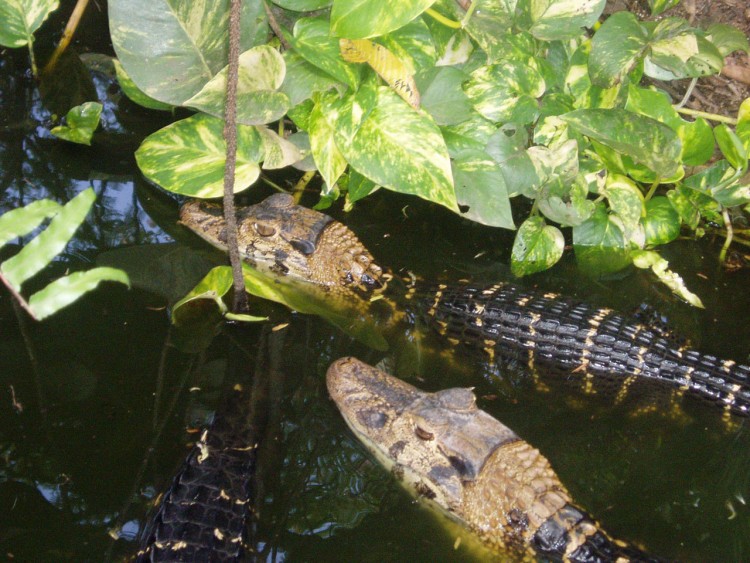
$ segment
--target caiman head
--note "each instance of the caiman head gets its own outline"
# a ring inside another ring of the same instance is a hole
[[[473,391],[465,388],[448,389],[434,393],[424,392],[354,358],[340,358],[331,365],[327,373],[328,390],[347,423],[354,433],[380,461],[419,495],[427,498],[460,519],[464,518],[464,484],[476,479],[490,455],[500,446],[520,439],[511,430],[477,407]]]
[[[325,291],[353,292],[364,296],[382,288],[385,282],[382,270],[374,261],[371,255],[354,234],[342,224],[324,214],[295,204],[292,195],[280,193],[270,196],[258,204],[238,209],[237,216],[239,250],[243,259],[256,269],[275,278],[284,278],[289,282],[317,286]],[[200,200],[190,200],[180,209],[180,222],[217,248],[227,250],[226,226],[221,206]]]
[[[352,431],[385,466],[409,489],[471,531],[487,546],[503,554],[504,559],[531,560],[537,555],[558,560],[593,561],[627,561],[631,559],[615,557],[625,544],[615,544],[582,512],[571,504],[570,497],[548,462],[537,449],[519,438],[513,431],[477,407],[474,394],[470,389],[458,388],[428,393],[353,358],[342,358],[332,364],[327,373],[327,389]],[[610,551],[611,558],[586,558],[600,548]]]

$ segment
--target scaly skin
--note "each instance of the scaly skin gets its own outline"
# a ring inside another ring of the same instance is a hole
[[[400,299],[393,295],[392,320],[408,317],[404,306],[412,302],[428,324],[451,341],[484,349],[499,360],[524,360],[532,369],[538,366],[564,373],[566,379],[578,381],[585,392],[607,392],[621,400],[641,382],[655,383],[672,391],[675,401],[685,395],[697,397],[722,407],[726,414],[750,415],[750,367],[702,354],[677,343],[658,326],[649,326],[605,308],[598,308],[553,294],[535,293],[507,283],[489,286],[439,286],[429,289],[412,288]],[[238,210],[239,242],[242,257],[260,272],[281,284],[304,288],[331,309],[368,315],[373,300],[381,296],[392,277],[376,264],[369,252],[349,229],[325,215],[294,204],[292,196],[277,193],[258,204]],[[225,249],[224,223],[219,206],[199,202],[189,202],[181,209],[181,222],[215,246]]]
[[[506,558],[533,560],[539,557],[554,561],[593,562],[658,561],[632,546],[612,539],[582,510],[575,506],[569,494],[544,456],[501,423],[477,407],[470,389],[451,389],[429,394],[353,358],[342,358],[332,364],[326,374],[329,393],[357,438],[414,493],[428,500],[477,535],[486,545]]]

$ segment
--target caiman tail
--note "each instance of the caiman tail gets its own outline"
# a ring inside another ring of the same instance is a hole
[[[750,413],[750,367],[702,354],[683,345],[656,324],[648,325],[606,308],[599,308],[555,294],[534,292],[509,284],[502,283],[489,286],[437,286],[419,293],[417,300],[428,324],[453,341],[482,348],[502,361],[521,361],[533,369],[537,367],[564,371],[567,375],[578,374],[585,391],[614,386],[618,399],[623,399],[632,385],[640,380],[655,381],[677,390],[678,394],[687,394],[715,404],[734,414],[746,416]]]
[[[412,491],[460,522],[489,547],[507,559],[569,561],[580,563],[642,561],[659,561],[633,546],[613,539],[584,511],[577,507],[544,456],[507,427],[477,407],[472,390],[459,388],[427,393],[353,358],[342,358],[332,364],[326,374],[329,392],[350,428],[377,458]]]
[[[249,551],[247,531],[251,516],[252,482],[256,439],[254,426],[248,423],[250,389],[237,384],[225,398],[223,406],[218,410],[211,425],[202,431],[200,438],[193,447],[141,536],[141,547],[136,557],[136,562],[197,561],[228,562],[241,561]]]

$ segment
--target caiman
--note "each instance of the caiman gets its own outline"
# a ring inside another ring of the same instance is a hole
[[[338,359],[327,370],[327,385],[330,395],[356,437],[409,489],[466,527],[503,559],[562,561],[593,563],[658,560],[623,542],[612,539],[586,512],[576,506],[545,457],[499,421],[477,407],[474,393],[468,388],[455,388],[428,393],[353,358]]]
[[[595,392],[602,387],[622,398],[638,382],[656,382],[679,395],[695,396],[722,407],[726,413],[747,416],[750,412],[750,367],[704,354],[683,345],[662,326],[645,324],[640,318],[626,316],[608,308],[600,308],[551,293],[534,292],[506,282],[489,285],[427,285],[413,282],[398,295],[395,278],[381,267],[352,231],[327,215],[296,205],[289,194],[276,194],[255,205],[237,210],[239,248],[244,260],[253,268],[254,275],[269,285],[264,295],[289,304],[288,296],[301,291],[305,296],[292,305],[306,313],[341,309],[369,321],[375,307],[382,307],[384,302],[393,304],[393,310],[408,318],[416,314],[452,342],[484,349],[497,361],[521,361],[535,368],[564,373],[567,380],[580,382],[584,391]],[[194,199],[181,206],[181,222],[212,245],[226,250],[226,227],[220,206]],[[274,288],[285,295],[274,298]]]

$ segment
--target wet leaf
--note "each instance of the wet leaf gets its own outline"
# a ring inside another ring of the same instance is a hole
[[[363,39],[383,35],[400,28],[416,18],[427,8],[434,3],[434,0],[334,0],[330,15],[332,35],[353,39]]]
[[[257,125],[269,123],[282,117],[290,107],[290,101],[287,95],[278,91],[284,80],[286,69],[284,59],[278,51],[266,45],[260,45],[240,54],[239,61],[237,93],[237,122],[246,125]],[[183,105],[197,109],[214,116],[223,118],[226,101],[226,80],[229,66],[225,66],[222,70],[209,80],[198,93],[184,101]]]
[[[623,109],[611,109],[582,109],[571,112],[560,117],[571,126],[583,134],[625,155],[646,166],[661,177],[670,177],[680,169],[679,158],[682,148],[678,135],[669,127],[651,118],[639,115]]]
[[[607,199],[611,211],[617,215],[622,221],[626,237],[630,239],[633,232],[638,228],[641,218],[645,211],[643,194],[634,182],[624,176],[615,174],[611,174],[607,177],[605,185],[601,192]]]
[[[63,207],[56,202],[48,199],[42,199],[30,203],[27,205],[7,212],[0,216],[0,247],[12,240],[16,238],[22,237],[30,233],[40,225],[44,220],[52,217],[58,213]]]
[[[591,275],[601,275],[620,271],[631,263],[630,248],[625,235],[625,229],[621,219],[614,215],[609,215],[603,205],[599,204],[590,218],[580,225],[573,227],[573,243],[577,262],[582,269]]]
[[[0,45],[13,48],[21,47],[33,42],[33,33],[38,29],[51,13],[59,7],[59,0],[17,0],[13,1],[5,0],[0,3]]]
[[[453,172],[456,197],[460,205],[469,207],[468,211],[461,213],[464,217],[486,225],[511,229],[515,228],[504,178],[499,166],[489,155],[482,151],[466,151],[453,161]]]
[[[643,269],[650,268],[660,281],[666,285],[674,294],[683,299],[692,305],[699,308],[704,308],[703,303],[697,295],[689,291],[683,279],[679,275],[668,268],[669,263],[654,251],[650,251],[638,250],[633,252],[633,262],[635,266]]]
[[[169,0],[109,0],[108,11],[112,43],[119,59],[127,73],[140,90],[156,100],[173,105],[180,105],[195,95],[226,65],[228,49],[227,36],[230,0],[218,0],[214,2],[173,2]],[[259,2],[242,2],[240,51],[246,51],[255,45],[266,41],[267,25],[263,4]]]
[[[665,244],[674,240],[679,236],[680,230],[680,217],[678,213],[667,198],[663,196],[656,196],[645,203],[646,214],[642,221],[644,228],[646,237],[645,242],[649,245],[656,245]]]
[[[150,109],[167,111],[171,110],[174,106],[159,101],[152,98],[139,89],[137,86],[127,74],[119,60],[113,59],[117,80],[122,90],[129,99],[140,106]]]
[[[98,127],[103,105],[97,102],[87,102],[71,109],[66,115],[66,124],[55,127],[49,131],[58,138],[79,144],[90,145],[94,130]]]
[[[511,269],[514,275],[519,277],[548,269],[558,261],[562,255],[564,248],[564,237],[558,228],[545,223],[544,219],[540,217],[529,217],[519,228],[513,246],[511,260]]]
[[[231,314],[227,306],[222,299],[232,287],[233,283],[231,266],[217,266],[209,271],[203,279],[186,295],[174,304],[172,311],[172,322],[179,325],[186,317],[186,305],[201,300],[209,300],[215,303],[220,313],[231,320],[246,321],[260,321],[267,320],[267,318],[248,315],[239,315]]]
[[[20,252],[7,260],[0,265],[0,270],[10,284],[19,292],[23,283],[47,266],[65,247],[83,222],[96,197],[94,190],[90,188],[81,192],[58,211],[47,228],[22,248]]]
[[[33,294],[29,299],[29,306],[38,321],[52,315],[77,300],[85,294],[95,289],[102,281],[109,281],[121,283],[129,287],[130,283],[126,273],[118,269],[101,267],[81,272],[76,272],[58,279],[49,284],[43,289]]]
[[[389,89],[382,86],[376,89],[373,110],[363,113],[363,108],[369,107],[370,101],[361,97],[362,92],[347,96],[331,108],[331,119],[336,123],[335,132],[336,145],[352,167],[375,183],[397,192],[415,195],[458,211],[453,184],[450,162],[446,146],[439,129],[427,114],[415,111]]]
[[[530,0],[530,15],[532,24],[529,30],[532,35],[538,39],[548,41],[561,40],[573,38],[581,34],[582,28],[590,27],[596,23],[604,8],[607,0]]]
[[[223,120],[202,113],[169,125],[147,137],[136,152],[138,166],[147,178],[167,190],[192,197],[209,198],[222,196],[226,149],[223,137]],[[238,125],[237,132],[237,160],[234,193],[247,189],[258,177],[260,172],[258,162],[262,156],[262,140],[255,127]]]

